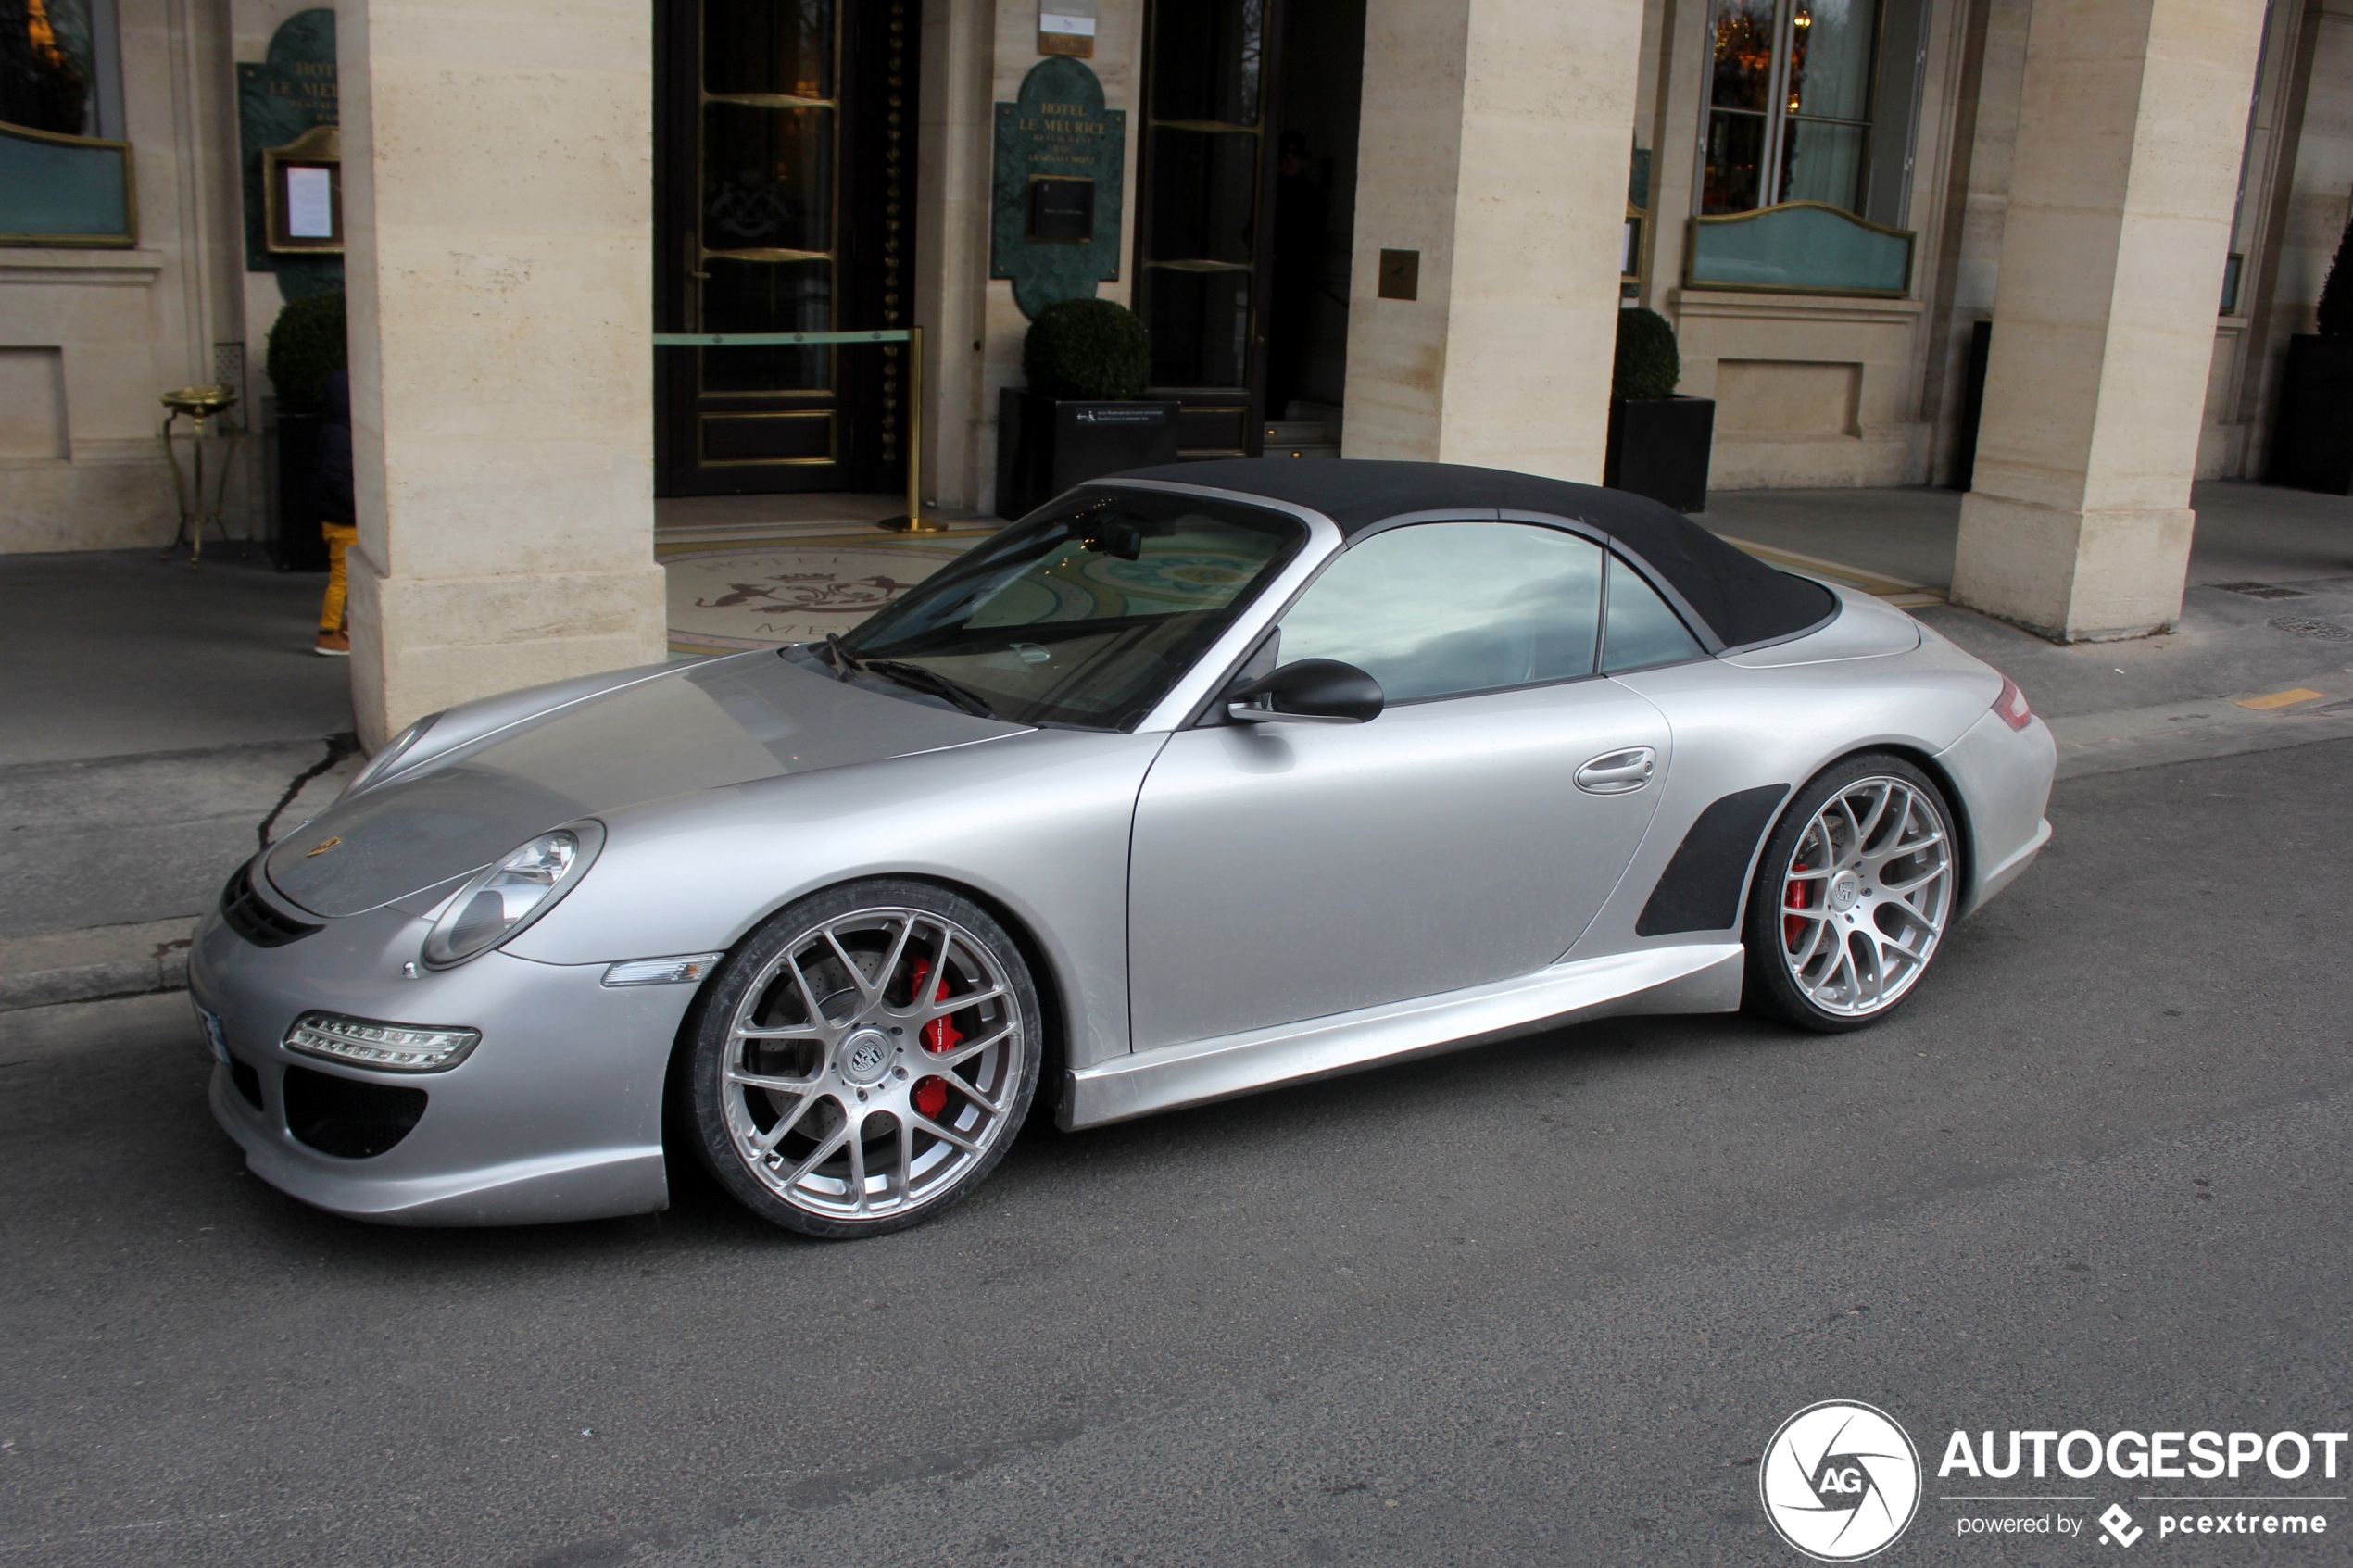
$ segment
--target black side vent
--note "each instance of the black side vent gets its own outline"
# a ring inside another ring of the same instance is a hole
[[[283,1079],[282,1095],[289,1131],[296,1139],[325,1154],[359,1160],[381,1155],[398,1144],[415,1126],[426,1109],[429,1095],[422,1089],[369,1083],[290,1065]]]
[[[252,861],[236,871],[223,890],[220,911],[226,923],[244,939],[261,947],[280,947],[319,932],[323,926],[296,920],[272,908],[258,896],[251,883]]]
[[[257,1070],[249,1064],[233,1057],[229,1063],[232,1081],[238,1093],[256,1111],[264,1109],[260,1081]]]
[[[1758,843],[1789,785],[1771,784],[1737,792],[1719,798],[1699,814],[1665,870],[1636,923],[1636,935],[1645,937],[1682,932],[1726,930],[1740,922],[1742,890]]]

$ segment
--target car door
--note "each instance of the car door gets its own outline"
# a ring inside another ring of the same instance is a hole
[[[1540,969],[1567,950],[1622,874],[1649,821],[1668,760],[1669,728],[1651,703],[1597,673],[1605,551],[1568,531],[1514,521],[1415,522],[1359,538],[1283,616],[1277,662],[1324,656],[1361,666],[1381,681],[1389,706],[1364,725],[1211,722],[1173,735],[1147,775],[1137,806],[1130,878],[1130,985],[1135,1049],[1151,1049],[1510,978]]]

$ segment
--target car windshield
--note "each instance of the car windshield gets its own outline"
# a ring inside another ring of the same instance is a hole
[[[1141,719],[1305,542],[1305,525],[1283,513],[1217,500],[1150,491],[1093,491],[1081,494],[981,544],[842,639],[840,648],[852,662],[897,664],[900,683],[919,690],[923,677],[903,668],[912,664],[962,690],[935,694],[1018,722],[1124,729]]]

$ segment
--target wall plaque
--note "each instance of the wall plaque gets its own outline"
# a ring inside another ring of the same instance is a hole
[[[297,12],[276,29],[263,61],[236,63],[239,128],[243,164],[246,267],[251,271],[277,270],[282,292],[288,300],[343,287],[340,255],[314,253],[340,249],[339,238],[332,246],[308,245],[296,247],[315,254],[273,251],[270,225],[273,193],[282,207],[289,192],[272,191],[265,180],[263,156],[269,149],[287,147],[316,128],[339,123],[339,102],[334,11],[322,7]]]
[[[1093,297],[1098,282],[1119,278],[1126,112],[1104,108],[1101,85],[1090,69],[1072,57],[1053,56],[1041,60],[1025,78],[1017,102],[996,105],[990,278],[1012,280],[1015,302],[1026,318],[1063,299]],[[1041,182],[1051,184],[1042,194],[1032,188]]]
[[[1377,279],[1377,291],[1378,298],[1409,301],[1417,300],[1419,251],[1406,249],[1382,249],[1379,254]]]
[[[1097,29],[1096,0],[1039,0],[1038,50],[1040,55],[1091,57]]]

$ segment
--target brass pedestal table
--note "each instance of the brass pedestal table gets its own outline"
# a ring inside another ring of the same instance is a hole
[[[163,394],[160,400],[169,411],[159,433],[173,475],[180,517],[174,540],[157,558],[168,558],[184,544],[188,546],[191,569],[200,565],[206,526],[209,522],[225,545],[230,542],[222,519],[222,505],[234,455],[243,434],[242,427],[225,417],[238,399],[233,387],[215,384],[185,387]],[[227,444],[207,504],[206,426],[208,420],[219,420]],[[184,416],[194,421],[190,434],[193,473],[183,472],[174,438],[174,425]],[[244,554],[250,555],[250,541],[243,541]]]

